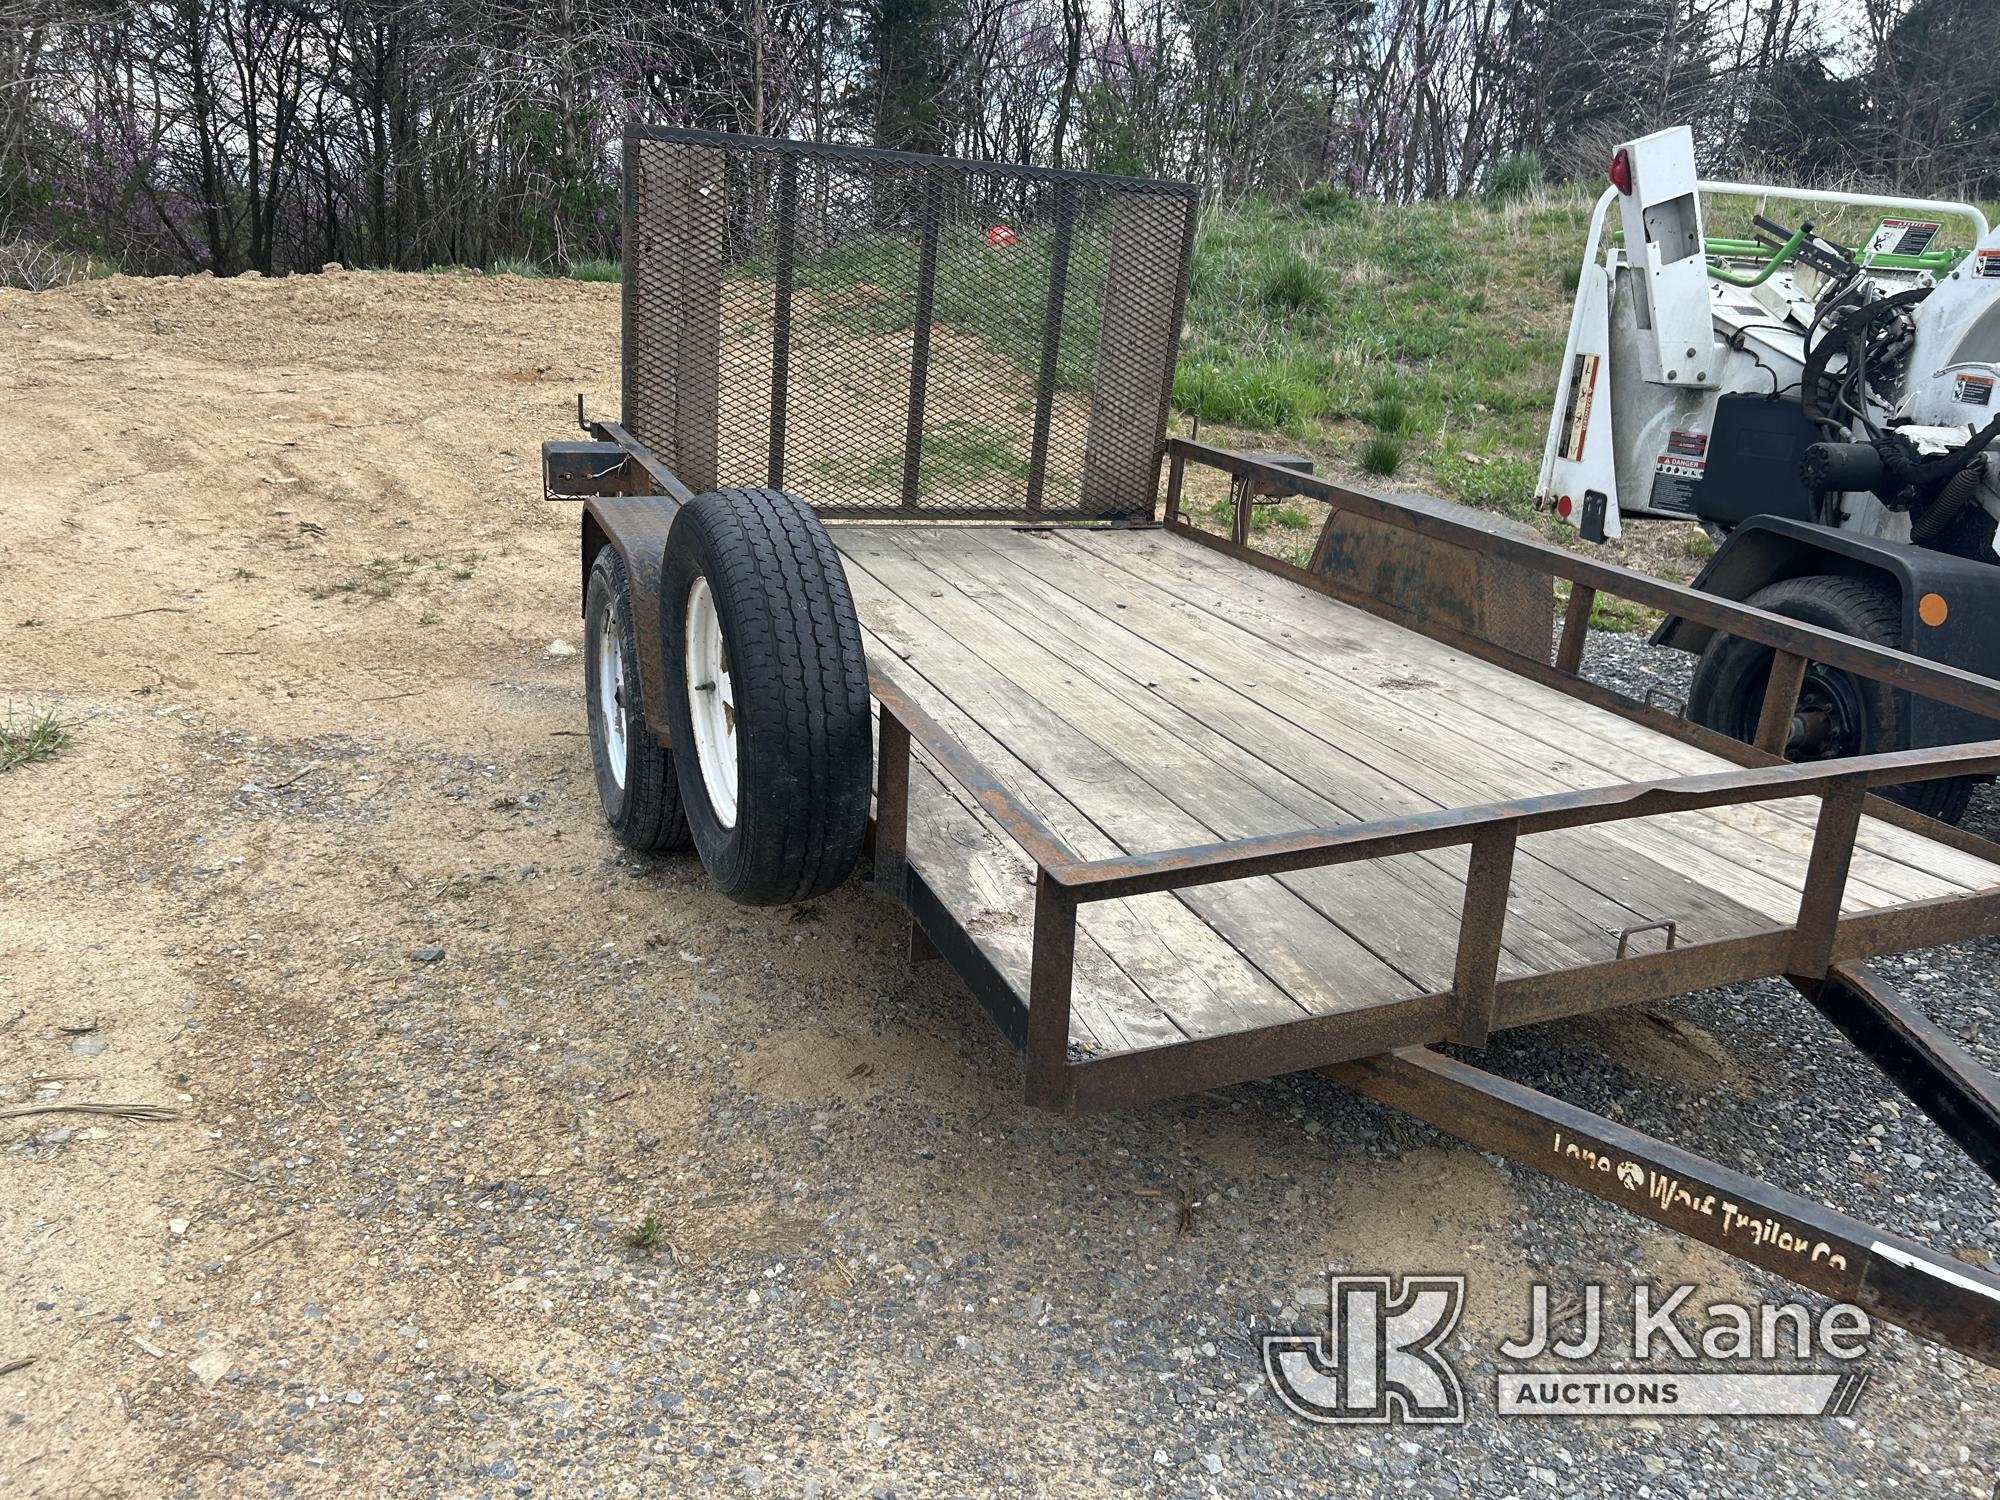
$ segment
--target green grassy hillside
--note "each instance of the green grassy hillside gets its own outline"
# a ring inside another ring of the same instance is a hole
[[[1591,206],[1581,193],[1495,204],[1475,201],[1384,207],[1322,190],[1288,204],[1254,198],[1205,217],[1195,252],[1181,363],[1175,384],[1176,430],[1202,429],[1233,445],[1274,446],[1313,453],[1326,471],[1359,475],[1520,513],[1529,507]]]

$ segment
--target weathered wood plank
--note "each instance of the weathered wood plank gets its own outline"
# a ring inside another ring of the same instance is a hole
[[[951,707],[1018,751],[1018,760],[1040,784],[1058,783],[1075,816],[1085,821],[1116,851],[1127,852],[1135,815],[1146,847],[1155,847],[1159,814],[1132,809],[1144,796],[1145,783],[1131,768],[1084,739],[1055,714],[981,664],[954,635],[940,630],[871,573],[862,560],[847,554],[849,580],[864,619],[877,631],[886,624],[896,640],[900,663],[949,686]],[[1255,880],[1207,887],[1175,897],[1223,937],[1288,997],[1281,1007],[1254,990],[1232,999],[1223,1014],[1177,1010],[1176,1024],[1205,1034],[1299,1015],[1303,1008],[1323,1011],[1422,993],[1426,988],[1373,955],[1275,880]],[[1160,811],[1179,820],[1183,843],[1213,836],[1169,805]],[[854,528],[842,528],[841,543],[849,546]],[[1058,809],[1047,801],[1036,805],[1046,815]],[[1028,786],[1014,785],[1017,794],[1030,796]]]
[[[1267,783],[1294,811],[1301,827],[1373,819],[1461,805],[1488,795],[1464,786],[1461,767],[1440,765],[1425,737],[1386,738],[1365,708],[1347,704],[1328,685],[1308,676],[1289,696],[1240,686],[1270,672],[1269,654],[1227,638],[1234,632],[1184,633],[1153,598],[1090,566],[1088,557],[1052,538],[987,531],[924,550],[941,570],[991,583],[1013,600],[1012,614],[1068,636],[1123,678],[1107,682],[1111,691],[1141,689],[1136,701],[1143,712],[1150,697],[1164,697],[1263,766]],[[1553,905],[1577,914],[1588,961],[1611,956],[1617,931],[1668,915],[1680,919],[1687,940],[1740,933],[1764,925],[1765,914],[1717,895],[1672,867],[1608,844],[1595,830],[1545,835],[1520,862],[1520,900],[1525,910],[1546,918]]]
[[[944,777],[920,757],[911,766],[909,815],[910,862],[1015,992],[1028,995],[1032,948],[1033,872],[1028,859],[976,808],[954,796]],[[1109,1053],[1184,1039],[1099,944],[1079,932],[1071,1020],[1073,1035],[1093,1050]]]
[[[1129,572],[1139,583],[1166,586],[1186,605],[1187,622],[1225,620],[1332,672],[1363,691],[1371,691],[1370,673],[1430,674],[1425,690],[1398,697],[1435,715],[1433,729],[1503,778],[1513,766],[1533,763],[1565,773],[1564,784],[1572,786],[1728,769],[1730,761],[1541,686],[1230,559],[1182,556],[1184,545],[1155,533],[1066,537],[1100,563]],[[1985,862],[1872,819],[1866,820],[1848,906],[1859,909],[1992,886],[2000,872]],[[1684,814],[1712,831],[1698,836],[1714,853],[1738,852],[1745,867],[1780,874],[1790,888],[1800,889],[1817,808],[1809,798]],[[1493,755],[1497,736],[1511,743],[1506,755]],[[1490,784],[1491,795],[1505,795],[1502,784]]]
[[[1495,665],[1402,630],[1389,621],[1335,604],[1346,643],[1360,653],[1385,647],[1398,651],[1411,643],[1450,672],[1470,694],[1489,706],[1496,691],[1509,703],[1553,701],[1561,707],[1530,718],[1531,725],[1560,725],[1562,738],[1552,743],[1567,752],[1573,732],[1586,733],[1592,741],[1631,752],[1659,769],[1631,774],[1697,774],[1728,769],[1737,764],[1690,743],[1654,731],[1620,715],[1525,681]],[[1130,535],[1131,550],[1193,583],[1205,583],[1233,613],[1246,603],[1252,611],[1269,610],[1280,629],[1309,638],[1325,633],[1329,623],[1318,598],[1285,579],[1158,534]],[[1990,888],[2000,871],[1988,862],[1876,819],[1863,819],[1860,848],[1972,891]],[[1810,831],[1817,818],[1817,805],[1810,799],[1760,804]],[[1211,556],[1222,566],[1203,570],[1201,563]],[[1115,539],[1108,544],[1116,551],[1125,544]]]
[[[950,658],[938,673],[973,716],[1033,764],[1038,756],[1061,760],[1048,777],[1080,800],[1087,785],[1093,813],[1122,847],[1146,850],[1299,826],[1300,817],[1259,783],[1274,777],[1260,762],[1241,767],[1206,758],[1193,744],[1200,727],[1184,715],[1166,725],[1149,718],[1018,628],[1019,609],[1000,600],[997,611],[966,594],[956,581],[906,549],[921,545],[919,528],[883,528],[871,535],[841,538],[848,561],[897,594],[933,624],[922,649]],[[1391,963],[1422,991],[1448,988],[1463,881],[1463,853],[1388,860],[1288,875],[1276,883],[1298,895],[1351,938]],[[1537,914],[1525,916],[1509,950],[1511,973],[1580,963],[1583,955],[1549,934]],[[1276,928],[1241,951],[1261,961],[1271,945],[1296,947],[1297,939],[1259,913],[1258,929]],[[1206,888],[1206,901],[1237,899],[1236,883]]]
[[[1087,904],[1080,913],[1080,931],[1107,951],[1157,1009],[1148,1029],[1164,1041],[1236,1028],[1247,1005],[1272,1015],[1297,1016],[1301,1009],[1191,911],[1165,894],[1121,901]],[[865,634],[871,664],[891,677],[1039,814],[1050,828],[1083,858],[1107,857],[1122,851],[1063,796],[1023,764],[904,657],[908,615],[885,601],[872,602]],[[1021,909],[1025,915],[1032,904],[1031,864],[1020,861],[1026,891]],[[956,793],[967,807],[975,806],[967,795]]]
[[[1460,806],[1595,783],[1589,777],[1577,784],[1549,773],[1541,745],[1510,744],[1505,726],[1484,726],[1483,738],[1497,741],[1498,755],[1485,745],[1468,748],[1451,725],[1404,700],[1423,687],[1436,686],[1411,660],[1380,664],[1354,678],[1344,678],[1288,655],[1271,652],[1271,641],[1249,628],[1218,619],[1146,580],[1126,577],[1063,541],[1047,541],[1058,557],[1072,553],[1071,586],[1101,597],[1130,625],[1210,663],[1213,676],[1270,699],[1276,716],[1306,727],[1430,794],[1435,805]],[[1741,838],[1725,835],[1731,858],[1719,864],[1712,850],[1689,846],[1679,823],[1665,818],[1532,837],[1522,849],[1543,863],[1568,869],[1576,850],[1588,851],[1586,871],[1597,890],[1639,910],[1647,922],[1667,916],[1709,919],[1726,935],[1792,920],[1800,887],[1781,878],[1798,872],[1775,855],[1758,856],[1777,863],[1775,873],[1737,867]],[[1063,571],[1056,561],[1038,560],[1035,566],[1053,574]],[[1607,933],[1633,923],[1606,923]]]

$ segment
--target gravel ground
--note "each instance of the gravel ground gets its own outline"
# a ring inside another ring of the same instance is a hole
[[[0,1103],[148,1101],[178,1109],[164,1121],[59,1114],[7,1121],[0,1150],[0,1495],[96,1495],[1469,1496],[1992,1495],[2000,1464],[1993,1371],[1883,1329],[1853,1418],[1770,1421],[1501,1420],[1492,1414],[1496,1345],[1525,1328],[1529,1283],[1697,1283],[1698,1300],[1790,1296],[1786,1285],[1311,1077],[1286,1078],[1096,1119],[1057,1120],[1021,1104],[1019,1062],[951,975],[903,964],[898,918],[857,882],[810,907],[752,913],[716,899],[690,857],[633,860],[604,834],[577,726],[576,599],[574,516],[533,499],[533,441],[561,430],[571,389],[610,405],[617,288],[388,274],[264,283],[106,281],[39,298],[0,293],[0,424],[19,460],[0,476],[0,592],[13,601],[2,695],[60,707],[76,743],[53,761],[0,777]],[[1759,983],[1498,1037],[1484,1065],[1974,1259],[2000,1250],[1994,1190],[1785,986]],[[1256,1336],[1323,1321],[1326,1268],[1469,1275],[1456,1354],[1472,1403],[1463,1428],[1323,1428],[1292,1420],[1261,1381]],[[1975,943],[1883,966],[1990,1063],[1996,949]],[[1591,670],[1628,690],[1685,664],[1611,636],[1592,641]],[[1983,793],[1973,821],[1993,833],[2000,807]]]

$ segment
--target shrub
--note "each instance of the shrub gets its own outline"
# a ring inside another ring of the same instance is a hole
[[[1303,189],[1296,200],[1295,207],[1298,213],[1306,217],[1331,220],[1347,218],[1354,214],[1359,206],[1353,196],[1345,190],[1330,183],[1317,183]]]
[[[1393,437],[1404,436],[1413,431],[1415,424],[1413,413],[1402,396],[1392,390],[1379,393],[1369,416],[1370,423],[1378,432]]]
[[[33,292],[44,291],[101,275],[116,269],[114,265],[100,269],[88,256],[39,241],[26,239],[0,240],[0,287]]]
[[[0,722],[0,773],[52,758],[71,743],[71,734],[68,726],[57,719],[52,711],[18,719],[10,705],[4,722]]]
[[[1498,201],[1511,201],[1527,197],[1543,186],[1544,176],[1540,159],[1533,151],[1518,151],[1501,158],[1488,172],[1486,187],[1487,195]]]

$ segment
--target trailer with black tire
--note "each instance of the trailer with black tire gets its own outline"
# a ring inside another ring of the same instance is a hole
[[[1756,644],[1794,668],[1769,672],[1760,715],[1793,716],[1813,665],[1977,717],[2000,716],[2000,684],[1826,627],[1613,568],[1428,501],[1390,499],[1329,482],[1292,463],[1166,435],[1197,200],[1183,184],[638,127],[627,133],[622,414],[544,448],[545,494],[579,500],[586,706],[594,771],[612,832],[635,851],[693,850],[716,887],[746,904],[802,903],[868,869],[874,890],[909,913],[911,961],[947,963],[1025,1056],[1027,1097],[1052,1111],[1100,1111],[1310,1068],[1689,1235],[1977,1356],[2000,1363],[2000,1279],[1473,1067],[1489,1033],[1761,976],[1784,976],[1985,1167],[2000,1176],[2000,1087],[1864,963],[1875,954],[2000,933],[2000,848],[1879,794],[2000,769],[2000,741],[1798,762],[1595,686],[1579,672],[1593,601],[1615,594]],[[1308,566],[1245,545],[1247,508],[1275,495],[1307,495],[1330,509]],[[1557,580],[1569,586],[1559,630],[1549,616]]]

